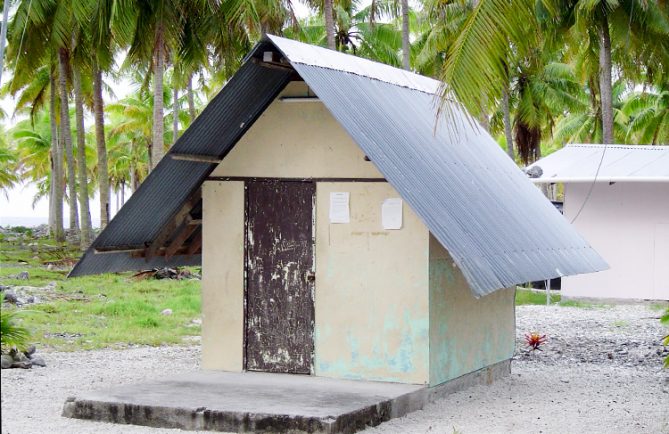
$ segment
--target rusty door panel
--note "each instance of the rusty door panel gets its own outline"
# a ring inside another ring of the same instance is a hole
[[[313,268],[312,214],[315,185],[309,182],[247,182],[246,270],[247,274],[246,301],[246,370],[308,374],[312,372],[314,315],[313,280],[308,277]]]

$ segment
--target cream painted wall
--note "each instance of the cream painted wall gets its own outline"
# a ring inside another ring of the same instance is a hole
[[[371,162],[364,160],[365,155],[329,112],[321,102],[283,102],[277,99],[268,108],[213,172],[212,176],[288,177],[384,178]],[[307,87],[303,82],[292,82],[280,96],[307,95]]]
[[[450,269],[450,261],[440,262],[445,250],[430,246],[429,230],[405,203],[403,211],[403,229],[396,231],[382,230],[381,205],[385,198],[400,196],[387,182],[318,182],[316,203],[315,374],[321,376],[425,384],[435,384],[509,357],[513,349],[513,296],[508,290],[475,301],[458,270]],[[298,178],[378,178],[382,176],[319,102],[291,103],[276,101],[214,172],[214,176]],[[203,367],[207,369],[243,370],[244,189],[241,181],[207,181],[204,186],[203,305]],[[347,224],[329,224],[329,192],[346,191],[350,193],[351,222]],[[308,92],[303,83],[292,83],[284,94],[298,95]],[[431,297],[435,308],[429,306]]]
[[[513,356],[515,343],[515,317],[514,290],[510,288],[498,291],[478,299],[474,297],[462,273],[457,267],[448,252],[431,234],[429,240],[429,261],[430,373],[430,385],[434,386],[501,361],[509,359]]]
[[[575,228],[608,263],[611,269],[596,273],[565,277],[562,281],[562,292],[564,296],[645,299],[669,299],[669,183],[620,183],[597,183],[582,212],[574,223]],[[565,183],[564,215],[569,221],[573,219],[587,196],[590,183]]]
[[[383,230],[381,223],[381,206],[384,199],[400,196],[389,184],[377,182],[356,183],[317,183],[317,200],[315,330],[315,374],[321,376],[425,384],[429,381],[428,250],[428,230],[407,204],[403,205],[403,227],[399,230]],[[350,192],[350,222],[346,224],[330,224],[328,217],[330,192]]]
[[[241,371],[243,367],[244,289],[244,187],[243,182],[228,182],[206,181],[203,186],[203,245],[202,264],[203,268],[202,285],[202,366],[206,369],[216,369],[230,371]]]

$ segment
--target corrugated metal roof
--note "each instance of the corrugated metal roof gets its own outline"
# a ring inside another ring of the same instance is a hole
[[[606,269],[606,263],[574,230],[505,154],[487,133],[474,127],[471,120],[454,103],[448,111],[449,115],[435,127],[438,105],[437,91],[439,82],[388,66],[277,37],[270,37],[254,49],[252,55],[261,56],[263,50],[271,49],[270,41],[285,57],[386,178],[423,220],[435,237],[447,248],[477,296],[519,283]],[[266,78],[274,84],[266,85],[257,78],[249,79],[250,74],[262,74],[248,60],[217,98],[233,89],[237,97],[211,104],[182,138],[189,137],[188,146],[177,143],[172,151],[224,156],[239,138],[240,134],[211,134],[212,125],[223,113],[238,112],[240,116],[256,117],[278,93],[288,79],[286,75],[277,76],[281,69],[265,68]],[[182,194],[174,196],[176,202],[200,184],[212,169],[171,168],[177,175],[159,172],[162,162],[141,188],[123,208],[127,215],[118,223],[119,215],[93,245],[113,245],[150,241],[159,224],[142,204],[153,200],[148,196],[161,196],[161,190],[169,188],[159,181],[165,178],[172,189],[179,178],[187,187]],[[144,227],[122,234],[125,228],[134,223]],[[106,271],[104,261],[99,261],[90,269]],[[234,122],[227,122],[226,127],[242,131]],[[257,102],[249,105],[248,97]]]
[[[175,256],[169,261],[157,258],[146,261],[140,258],[133,258],[130,253],[100,254],[96,250],[141,248],[150,244],[161,230],[179,210],[182,205],[201,185],[218,164],[175,160],[171,158],[170,154],[185,154],[211,156],[223,158],[288,83],[292,71],[268,69],[247,61],[189,127],[97,238],[71,272],[69,276],[152,268],[158,265],[164,266],[191,265],[199,263],[199,255],[187,256]]]
[[[591,182],[596,178],[597,182],[669,182],[669,146],[628,145],[571,144],[534,163],[530,167],[539,166],[542,170],[542,176],[531,180],[537,183],[574,182]]]

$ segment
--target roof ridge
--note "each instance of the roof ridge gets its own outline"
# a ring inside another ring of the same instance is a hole
[[[565,147],[596,148],[602,148],[606,147],[620,149],[648,150],[655,151],[669,151],[669,145],[643,145],[621,144],[567,144]]]

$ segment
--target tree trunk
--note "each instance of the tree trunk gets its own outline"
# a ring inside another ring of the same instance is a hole
[[[612,98],[613,98],[612,81],[611,43],[607,16],[604,13],[599,29],[600,48],[599,53],[599,70],[602,119],[603,143],[608,144],[613,143],[613,105]]]
[[[177,142],[179,130],[179,120],[178,116],[180,111],[178,97],[179,99],[179,94],[178,87],[173,82],[173,144]]]
[[[333,0],[324,0],[324,20],[326,31],[327,45],[329,49],[336,49],[335,36],[334,30],[335,31],[333,11]]]
[[[79,67],[73,66],[73,82],[76,116],[77,143],[78,161],[79,199],[81,222],[81,228],[80,243],[82,250],[86,249],[90,245],[91,239],[91,224],[90,207],[88,193],[88,185],[86,161],[85,154],[86,150],[83,99],[81,87],[81,79]]]
[[[189,111],[190,121],[191,123],[195,120],[196,116],[196,112],[194,98],[194,93],[192,85],[192,74],[189,74],[187,84],[187,95]]]
[[[130,167],[130,190],[131,194],[135,192],[136,190],[136,173],[135,164],[131,162]]]
[[[102,74],[97,65],[94,65],[93,76],[93,100],[97,154],[98,178],[98,188],[100,196],[100,214],[101,222],[100,226],[103,230],[108,224],[110,217],[109,192],[109,182],[107,156],[104,125],[104,103],[102,93]]]
[[[507,153],[511,159],[515,162],[515,156],[513,140],[512,128],[510,116],[509,91],[508,87],[506,85],[503,90],[502,99],[504,129],[507,146]]]
[[[124,205],[125,201],[125,181],[122,181],[121,184],[121,188],[120,192],[121,196],[121,207]]]
[[[409,18],[409,7],[408,0],[401,0],[402,26],[402,52],[403,68],[406,70],[410,70],[410,41]]]
[[[164,154],[163,119],[163,71],[164,67],[163,42],[163,31],[161,26],[157,26],[155,38],[154,55],[154,96],[153,117],[152,148],[151,169],[153,170],[161,160]]]
[[[53,222],[52,235],[56,241],[61,242],[65,240],[63,222],[63,191],[62,184],[63,176],[62,153],[59,145],[57,124],[56,119],[56,81],[52,72],[50,79],[50,116],[51,138],[51,143],[53,163],[53,170],[51,176],[53,198],[51,203],[52,207],[51,211],[53,214]]]
[[[8,25],[9,4],[9,0],[5,0],[3,3],[3,15],[2,28],[0,34],[0,85],[2,82],[2,72],[4,68],[4,56],[6,41],[6,37]]]
[[[67,74],[69,66],[69,56],[66,49],[60,48],[58,52],[59,56],[59,85],[61,104],[61,134],[63,141],[66,154],[67,170],[67,178],[69,198],[69,226],[70,230],[75,230],[79,228],[76,183],[76,173],[75,164],[72,146],[72,141],[69,114],[69,107],[67,83]]]

